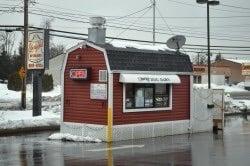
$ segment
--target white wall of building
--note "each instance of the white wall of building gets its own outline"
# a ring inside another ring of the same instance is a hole
[[[49,70],[46,70],[45,73],[48,74],[52,74],[53,78],[53,84],[56,85],[60,85],[61,83],[61,75],[63,63],[65,55],[66,54],[61,54],[63,55],[60,55],[51,59],[50,58],[49,65]]]

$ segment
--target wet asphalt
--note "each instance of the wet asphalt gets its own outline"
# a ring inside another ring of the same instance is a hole
[[[210,132],[205,133],[191,134],[145,139],[116,142],[112,144],[100,143],[78,143],[72,142],[50,141],[46,138],[54,132],[46,132],[14,136],[4,136],[0,137],[0,166],[10,165],[19,166],[33,165],[52,166],[60,166],[62,165],[77,166],[115,165],[144,166],[158,165],[171,166],[185,166],[189,165],[202,166],[250,166],[250,121],[246,118],[250,118],[250,116],[246,117],[238,116],[232,116],[226,118],[226,124],[224,132],[219,132],[218,136]]]

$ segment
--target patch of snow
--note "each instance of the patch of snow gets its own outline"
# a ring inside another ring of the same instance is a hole
[[[157,45],[141,44],[133,42],[123,41],[119,41],[115,40],[110,43],[110,44],[114,46],[114,47],[125,48],[130,47],[139,49],[152,50],[156,51],[161,50],[169,50],[167,46],[162,44]]]
[[[211,88],[214,89],[224,89],[224,93],[225,109],[225,113],[236,113],[240,112],[246,108],[250,108],[250,100],[237,100],[230,97],[230,93],[233,92],[244,92],[248,91],[244,89],[244,82],[236,85],[228,86],[230,85],[221,85],[211,84]],[[193,87],[195,89],[206,89],[208,88],[208,84],[194,84]]]
[[[246,109],[250,109],[250,100],[239,100],[233,99],[235,100],[231,100],[233,106],[237,107],[241,110]]]
[[[0,84],[0,129],[16,129],[20,128],[41,127],[54,126],[60,124],[60,86],[56,86],[52,91],[48,92],[42,94],[42,115],[34,117],[32,115],[32,97],[33,90],[32,85],[27,85],[27,90],[26,95],[27,99],[26,103],[27,107],[26,110],[20,110],[20,104],[21,92],[12,91],[7,89],[7,84]]]
[[[236,85],[237,86],[243,89],[245,88],[245,82],[241,82]]]
[[[20,109],[21,96],[21,92],[14,91],[10,90],[8,90],[7,85],[8,84],[1,84],[0,82],[0,110],[16,110]],[[42,95],[43,107],[48,107],[45,109],[52,108],[47,105],[56,106],[58,107],[60,105],[61,87],[59,86],[55,86],[53,90],[49,92],[43,92]],[[32,85],[28,84],[27,86],[26,97],[26,101],[27,109],[32,109],[33,88]]]
[[[225,94],[226,93],[235,92],[244,92],[248,90],[243,89],[245,88],[241,86],[241,84],[229,86],[230,85],[221,85],[211,84],[211,88],[214,89],[224,89]],[[194,84],[193,87],[195,89],[208,89],[208,84]]]
[[[99,139],[94,138],[87,136],[85,137],[73,135],[66,133],[55,133],[48,137],[49,140],[61,140],[68,141],[83,142],[89,142],[98,143],[103,142]]]
[[[55,114],[50,112],[42,112],[42,115],[40,116],[32,117],[32,111],[30,110],[28,111],[0,111],[0,129],[14,129],[30,127],[45,126],[52,126],[59,125],[60,123],[60,115]]]
[[[8,90],[7,85],[7,84],[0,83],[0,102],[3,101],[19,101],[21,97],[21,91],[16,91]],[[59,96],[61,93],[61,88],[58,84],[58,86],[55,86],[53,90],[48,92],[44,92],[43,91],[42,96],[51,96],[49,97]],[[27,100],[32,100],[33,96],[33,86],[30,84],[28,84],[26,90],[27,90],[26,92]]]
[[[54,86],[53,90],[52,90],[48,92],[44,92],[43,91],[42,96],[46,96],[53,97],[61,95],[61,86],[59,85],[55,86]]]

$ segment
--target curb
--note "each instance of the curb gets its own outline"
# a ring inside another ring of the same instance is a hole
[[[7,129],[0,129],[0,138],[1,136],[12,135],[16,135],[25,134],[37,132],[42,131],[51,131],[60,130],[60,125],[55,125],[51,126],[45,126],[29,127],[23,128]]]

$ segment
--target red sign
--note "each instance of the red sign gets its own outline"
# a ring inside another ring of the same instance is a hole
[[[71,69],[70,72],[70,78],[73,79],[85,80],[88,79],[88,70],[86,69]]]

